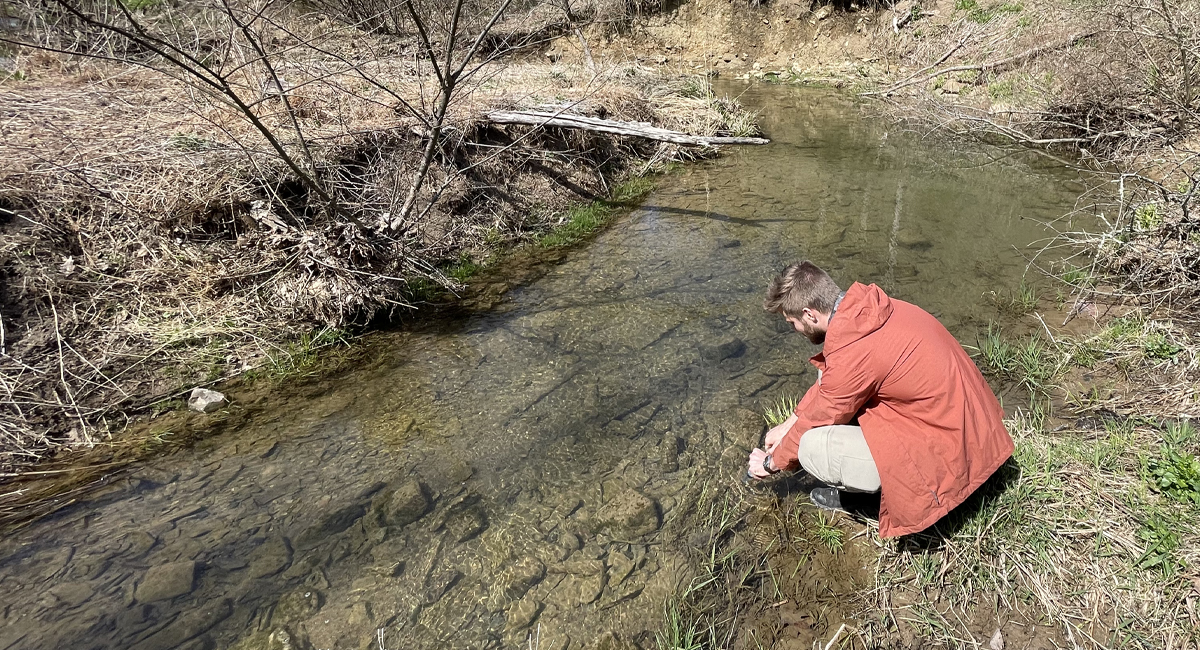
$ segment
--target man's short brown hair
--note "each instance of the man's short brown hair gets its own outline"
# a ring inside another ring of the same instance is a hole
[[[763,308],[770,312],[798,318],[806,308],[826,314],[831,313],[835,303],[841,292],[839,287],[827,273],[809,261],[790,264],[784,271],[771,282]]]

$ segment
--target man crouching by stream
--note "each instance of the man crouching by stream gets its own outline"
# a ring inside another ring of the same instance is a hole
[[[1010,457],[1015,447],[1002,422],[1002,409],[985,380],[963,348],[936,318],[915,305],[889,298],[878,286],[855,283],[845,292],[822,270],[808,261],[790,265],[770,284],[764,309],[781,315],[797,330],[824,349],[810,360],[818,369],[817,382],[809,389],[788,420],[767,432],[764,449],[755,449],[749,457],[749,473],[759,479],[784,470],[801,468],[830,487],[815,488],[810,495],[816,506],[840,510],[840,492],[881,492],[879,531],[882,538],[921,532],[959,505]]]

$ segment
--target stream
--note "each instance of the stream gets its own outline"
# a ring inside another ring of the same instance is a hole
[[[802,394],[816,375],[806,360],[815,348],[760,305],[769,279],[791,261],[810,258],[842,284],[875,282],[894,297],[919,304],[968,345],[997,313],[986,294],[1012,292],[1024,275],[1032,244],[1049,235],[1043,224],[1071,211],[1082,188],[1078,174],[1038,156],[918,137],[868,118],[856,103],[832,91],[738,84],[723,87],[760,111],[770,146],[743,148],[667,176],[641,206],[489,309],[426,328],[368,336],[361,368],[269,395],[242,428],[124,471],[112,487],[8,534],[0,542],[0,649],[183,648],[495,648],[582,649],[653,648],[666,601],[692,576],[687,550],[696,543],[675,514],[698,486],[718,487],[740,480],[746,450],[761,432],[761,412],[781,396]]]

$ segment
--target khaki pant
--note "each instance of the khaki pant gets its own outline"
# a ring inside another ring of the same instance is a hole
[[[820,481],[843,490],[853,492],[875,492],[880,490],[881,483],[877,468],[860,427],[849,425],[831,425],[812,429],[804,433],[799,441],[798,454],[799,462],[806,471]]]

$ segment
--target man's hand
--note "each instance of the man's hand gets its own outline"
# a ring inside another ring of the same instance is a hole
[[[769,453],[761,449],[756,448],[750,454],[748,462],[748,474],[757,479],[762,479],[769,476],[773,473],[768,471],[764,468],[764,460]],[[772,464],[772,469],[777,469]]]
[[[764,446],[767,453],[773,453],[775,449],[780,443],[792,426],[798,420],[797,416],[792,415],[784,422],[769,430],[765,437]]]

